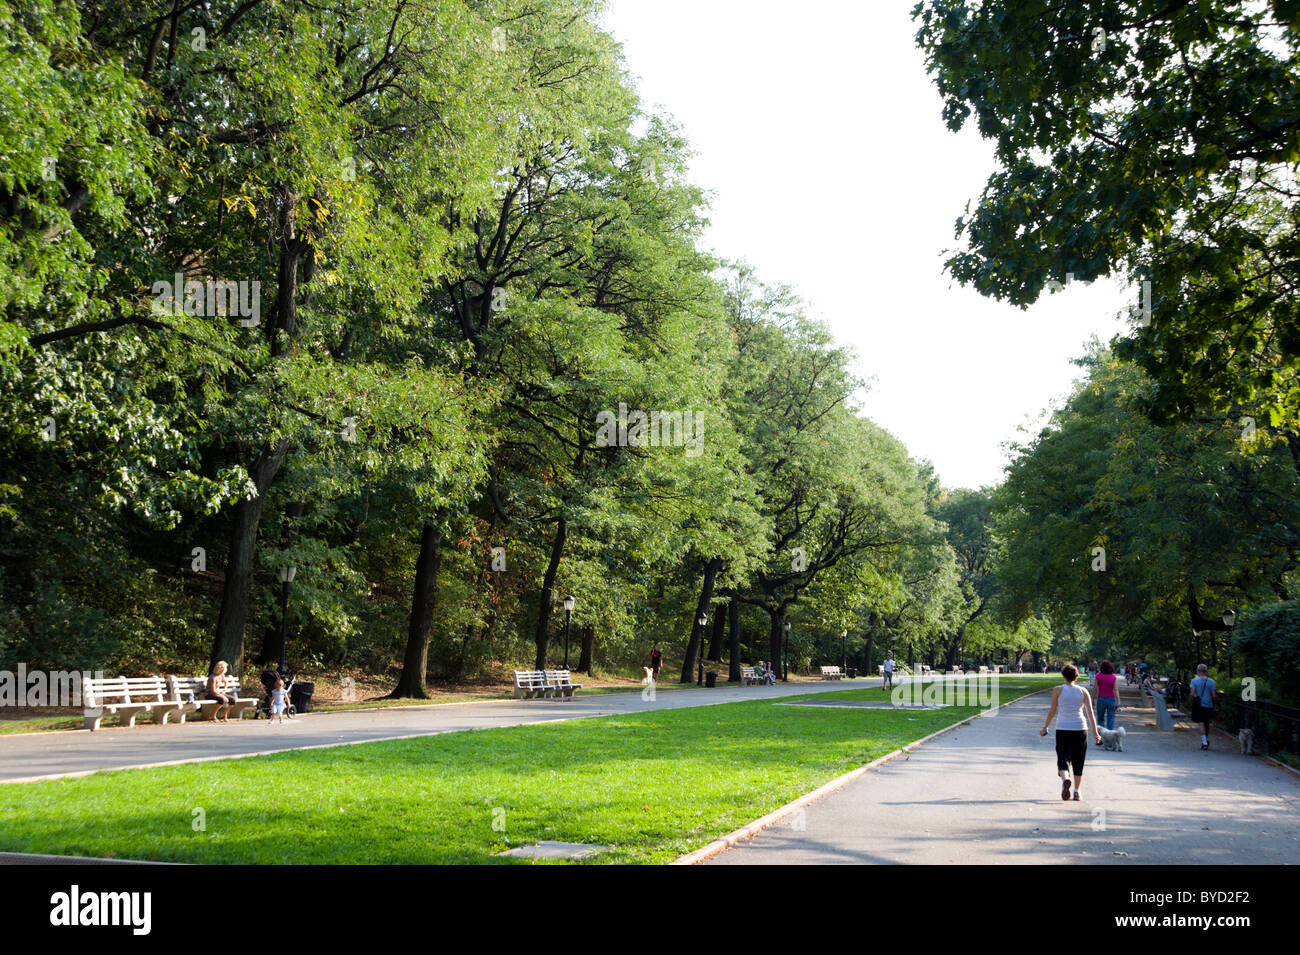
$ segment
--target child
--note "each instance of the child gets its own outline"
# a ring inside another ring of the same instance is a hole
[[[287,703],[287,692],[282,678],[277,677],[271,695],[268,722],[269,726],[270,717],[277,717],[282,724]]]

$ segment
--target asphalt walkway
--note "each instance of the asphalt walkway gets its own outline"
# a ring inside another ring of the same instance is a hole
[[[1235,741],[1214,733],[1209,753],[1199,750],[1199,736],[1184,722],[1173,733],[1156,730],[1153,711],[1125,707],[1116,723],[1128,731],[1123,754],[1090,744],[1080,802],[1062,802],[1051,731],[1046,738],[1038,736],[1049,703],[1046,693],[1022,699],[884,764],[709,861],[709,865],[877,863],[938,864],[1118,863],[1123,864],[1300,864],[1300,777],[1262,759],[1241,756]]]

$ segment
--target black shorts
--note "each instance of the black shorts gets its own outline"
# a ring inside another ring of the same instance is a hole
[[[1082,776],[1087,749],[1087,739],[1085,730],[1058,730],[1056,732],[1056,748],[1058,772],[1072,768],[1074,776]]]
[[[1207,724],[1212,722],[1214,713],[1213,707],[1206,707],[1202,706],[1198,703],[1193,703],[1191,709],[1191,718],[1193,723],[1203,723]]]

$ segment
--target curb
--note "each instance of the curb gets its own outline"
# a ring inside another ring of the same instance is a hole
[[[961,720],[891,752],[838,777],[747,825],[727,834],[699,849],[673,860],[667,865],[696,865],[713,857],[743,841],[747,840],[796,811],[843,787],[874,769],[897,757],[911,752],[928,742],[1017,702],[1050,690],[1055,687],[1045,687],[1001,704],[995,708]]]

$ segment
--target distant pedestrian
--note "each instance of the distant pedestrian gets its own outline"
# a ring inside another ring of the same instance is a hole
[[[893,675],[896,664],[891,655],[887,655],[883,665],[883,680],[882,691],[892,687]]]
[[[1191,716],[1193,723],[1199,724],[1201,729],[1201,749],[1206,752],[1209,748],[1208,739],[1209,724],[1213,721],[1216,684],[1208,675],[1208,666],[1202,663],[1197,666],[1197,676],[1190,681],[1190,688],[1192,699]]]
[[[659,647],[656,641],[653,645],[650,657],[653,681],[657,683],[660,670],[662,663],[662,656]]]
[[[1018,657],[1016,667],[1017,665],[1017,673],[1022,675],[1023,671],[1023,660]]]
[[[1075,685],[1079,670],[1072,664],[1067,664],[1060,669],[1064,684],[1054,688],[1049,712],[1039,736],[1045,736],[1054,718],[1056,719],[1056,733],[1055,744],[1058,772],[1062,780],[1061,799],[1071,800],[1071,770],[1074,784],[1073,799],[1078,802],[1086,753],[1085,720],[1096,742],[1101,742],[1090,696],[1086,690]]]
[[[1095,679],[1096,693],[1096,722],[1110,731],[1115,728],[1115,719],[1119,708],[1116,687],[1117,679],[1112,662],[1104,659],[1099,665]]]

